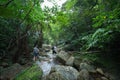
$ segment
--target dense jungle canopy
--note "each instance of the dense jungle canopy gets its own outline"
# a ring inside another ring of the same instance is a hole
[[[120,58],[120,0],[0,0],[0,62],[5,62],[5,59],[8,59],[8,62],[10,65],[17,62],[19,63],[22,61],[21,58],[26,57],[28,58],[30,56],[33,49],[34,45],[38,44],[39,48],[43,48],[42,47],[43,44],[47,44],[56,45],[63,48],[66,51],[75,51],[82,52],[96,51],[100,52],[99,58],[104,58],[103,62],[100,62],[100,60],[98,60],[98,56],[95,54],[91,54],[86,57],[91,57],[93,61],[99,62],[101,64],[105,64],[105,67],[110,65],[109,64],[117,66],[116,70],[120,69],[118,68],[120,64],[119,60]],[[106,64],[104,61],[108,61],[111,63],[106,62]]]

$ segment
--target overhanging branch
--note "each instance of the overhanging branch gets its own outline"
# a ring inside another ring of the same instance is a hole
[[[0,6],[2,6],[7,7],[10,3],[14,1],[15,0],[10,0],[4,4],[0,4]]]

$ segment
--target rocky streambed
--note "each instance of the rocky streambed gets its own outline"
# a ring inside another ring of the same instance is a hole
[[[2,75],[0,75],[0,79],[3,80],[24,80],[22,79],[27,80],[115,80],[115,79],[111,77],[108,73],[104,71],[99,67],[95,66],[91,64],[91,61],[86,58],[82,58],[82,60],[79,56],[81,55],[75,57],[67,52],[63,51],[61,51],[57,54],[52,54],[52,51],[48,50],[50,51],[45,52],[39,56],[39,60],[37,61],[32,65],[30,65],[25,71],[24,69],[21,65],[17,64],[13,65],[13,67],[10,67],[6,69],[1,71],[2,73]]]
[[[48,52],[42,56],[40,56],[40,61],[36,61],[36,64],[38,64],[38,66],[42,69],[43,73],[43,75],[42,80],[113,80],[109,75],[104,72],[101,68],[95,67],[92,65],[91,65],[89,60],[85,58],[83,59],[76,58],[70,54],[64,51],[61,51],[61,52],[57,54],[53,54],[50,52]]]

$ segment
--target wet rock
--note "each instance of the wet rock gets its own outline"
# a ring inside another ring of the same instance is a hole
[[[102,69],[101,68],[97,68],[96,70],[99,74],[104,75],[104,73]]]
[[[89,70],[87,71],[94,73],[96,72],[96,71],[93,66],[86,63],[81,63],[80,66],[81,71],[83,69]]]
[[[55,72],[55,67],[51,67],[51,69],[50,74],[54,72]]]
[[[89,80],[89,73],[86,69],[82,69],[80,72],[77,80]]]
[[[73,63],[75,58],[72,56],[67,60],[66,65],[71,66],[73,66]]]
[[[41,67],[39,68],[41,68],[43,72],[43,76],[45,76],[49,74],[51,69],[51,67],[52,65],[46,61],[42,61],[41,64],[39,61],[35,63],[39,66]]]

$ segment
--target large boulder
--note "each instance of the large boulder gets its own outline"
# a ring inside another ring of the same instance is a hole
[[[43,44],[42,47],[44,49],[51,49],[51,45],[45,44]]]
[[[45,52],[49,52],[51,49],[52,48],[51,45],[43,44],[42,47],[42,51]]]
[[[70,56],[71,55],[63,51],[61,51],[58,55],[57,53],[56,60],[65,65]]]
[[[96,71],[94,67],[93,66],[86,63],[81,63],[80,66],[81,71],[83,69],[89,70],[87,71],[94,73],[96,72]]]
[[[75,58],[72,56],[67,60],[66,65],[71,66],[73,66],[73,63]]]
[[[86,58],[85,58],[81,61],[84,63],[91,64],[92,62],[92,61]]]
[[[54,72],[49,75],[43,78],[42,80],[66,80],[61,74],[57,72]]]
[[[75,57],[73,64],[74,68],[75,67],[78,71],[80,67],[80,63],[82,62],[82,59],[78,58]]]
[[[104,75],[104,73],[102,69],[101,68],[97,68],[96,70],[99,74]]]
[[[59,65],[55,66],[53,70],[52,69],[52,73],[51,71],[49,75],[48,74],[49,78],[46,80],[77,80],[77,76],[79,75],[79,72],[75,69],[73,67],[67,66],[62,66]],[[52,75],[56,76],[54,75],[59,76],[59,79],[54,79],[56,78],[52,79],[53,77],[50,76],[54,76]]]
[[[82,69],[79,74],[77,80],[89,80],[89,73],[86,69]]]
[[[59,54],[62,50],[63,49],[58,47],[57,50],[57,51]]]

